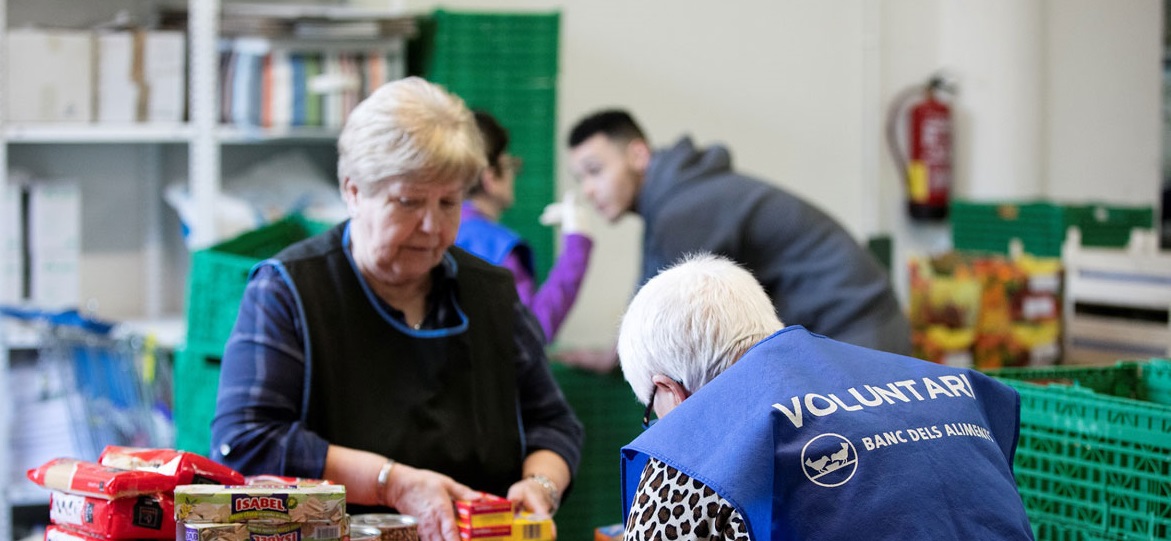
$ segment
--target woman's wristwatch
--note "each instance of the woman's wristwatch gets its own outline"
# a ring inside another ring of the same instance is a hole
[[[560,491],[555,483],[545,475],[537,473],[528,475],[526,479],[532,480],[544,489],[551,505],[550,513],[554,512],[559,507],[560,499]]]

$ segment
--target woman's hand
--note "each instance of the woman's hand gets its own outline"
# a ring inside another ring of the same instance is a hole
[[[460,538],[453,505],[453,500],[464,499],[476,499],[481,493],[455,481],[449,477],[429,470],[418,469],[399,463],[392,470],[388,484],[387,503],[401,513],[415,517],[418,521],[419,541],[459,541]]]
[[[514,503],[514,508],[517,504],[521,510],[540,515],[552,516],[556,508],[556,504],[546,487],[542,485],[532,478],[528,477],[513,484],[508,491],[507,499]]]
[[[557,502],[550,501],[550,494],[546,488],[531,478],[525,478],[513,484],[508,491],[507,498],[514,503],[514,509],[540,515],[551,517],[556,510]],[[557,539],[557,525],[552,523],[552,538]]]

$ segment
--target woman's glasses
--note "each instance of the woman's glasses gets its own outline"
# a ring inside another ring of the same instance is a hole
[[[512,172],[514,175],[519,176],[523,169],[523,160],[517,156],[509,155],[500,156],[499,165],[502,173],[507,172]]]
[[[658,421],[658,419],[651,419],[651,415],[653,411],[654,400],[657,394],[657,386],[652,386],[652,391],[642,418],[642,429],[647,429]]]
[[[658,419],[651,419],[652,411],[653,413],[654,403],[658,388],[657,385],[653,385],[652,390],[643,415],[642,422],[642,426],[644,430],[658,422]],[[686,391],[681,380],[673,379],[675,383]]]

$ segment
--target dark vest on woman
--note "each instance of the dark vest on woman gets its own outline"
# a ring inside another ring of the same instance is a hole
[[[299,330],[305,341],[306,386],[302,423],[333,444],[380,453],[411,466],[441,472],[477,490],[504,495],[511,484],[520,478],[523,453],[516,381],[514,329],[516,293],[510,273],[453,247],[445,257],[456,268],[453,294],[461,323],[449,328],[414,330],[387,313],[385,303],[376,298],[352,263],[345,240],[346,223],[286,249],[275,257],[292,284],[306,329]]]

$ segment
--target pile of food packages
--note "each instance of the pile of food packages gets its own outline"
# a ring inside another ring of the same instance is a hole
[[[476,500],[461,500],[456,502],[457,520],[461,539],[472,541],[550,541],[554,540],[553,523],[549,516],[524,513],[514,513],[512,502],[503,498],[486,494]]]
[[[244,484],[245,478],[236,471],[196,454],[164,449],[142,449],[107,445],[95,463],[68,458],[57,458],[29,471],[28,476],[33,482],[51,491],[50,502],[50,524],[46,530],[46,541],[108,541],[126,539],[173,539],[176,535],[174,491],[177,486],[198,483]]]
[[[1062,269],[1059,259],[1023,255],[1010,259],[1002,256],[951,252],[933,257],[914,257],[909,261],[910,289],[910,319],[912,324],[914,355],[923,359],[954,366],[993,369],[1003,367],[1053,365],[1061,359],[1062,302]]]
[[[57,458],[27,472],[28,479],[51,491],[50,524],[46,529],[45,541],[112,541],[136,539],[174,539],[178,541],[348,541],[361,538],[365,541],[418,541],[417,521],[408,515],[379,514],[347,515],[345,487],[325,480],[263,475],[245,477],[235,470],[197,454],[177,450],[106,446],[96,463],[70,458]],[[508,499],[485,494],[477,500],[456,502],[461,538],[479,541],[551,541],[556,537],[551,517],[516,512]]]

